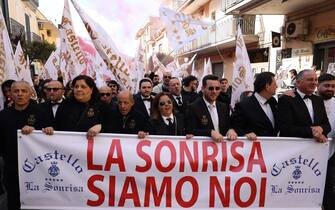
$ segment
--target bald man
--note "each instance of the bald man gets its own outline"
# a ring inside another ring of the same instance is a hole
[[[118,101],[118,105],[117,108],[111,110],[104,116],[102,128],[103,128],[103,132],[114,133],[137,134],[141,138],[148,134],[150,128],[149,123],[145,116],[141,113],[133,109],[134,103],[133,95],[128,91],[124,90],[119,93],[117,97]]]
[[[5,163],[5,177],[4,181],[7,192],[8,200],[8,209],[15,210],[20,209],[19,179],[18,174],[18,162],[17,139],[17,130],[21,129],[23,134],[29,134],[35,129],[41,129],[43,124],[46,125],[45,119],[43,119],[43,115],[39,113],[36,104],[31,104],[30,99],[33,93],[32,89],[28,83],[23,81],[13,82],[11,89],[11,97],[14,103],[13,106],[0,112],[0,155],[3,156]]]

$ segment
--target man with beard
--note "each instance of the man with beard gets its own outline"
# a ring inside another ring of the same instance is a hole
[[[322,97],[324,102],[329,122],[331,126],[331,130],[328,135],[328,137],[333,138],[335,137],[335,100],[334,96],[335,92],[335,77],[330,74],[322,74],[318,79],[317,94]],[[324,201],[324,210],[331,210],[335,209],[335,199],[334,201],[335,193],[335,155],[332,155],[328,162],[327,175],[325,188]],[[334,144],[331,144],[332,150],[334,150]]]
[[[185,77],[182,82],[183,83],[183,87],[181,93],[183,96],[184,101],[186,104],[190,104],[191,103],[197,98],[197,94],[196,91],[198,87],[198,79],[194,76],[192,75],[188,75],[190,76]]]
[[[142,114],[149,120],[149,118],[151,114],[151,107],[153,99],[152,92],[153,86],[152,81],[148,78],[143,78],[139,83],[139,93],[135,95],[134,96],[134,100],[135,104],[134,105],[134,109]]]

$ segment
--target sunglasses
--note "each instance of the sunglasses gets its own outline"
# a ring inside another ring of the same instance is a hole
[[[101,97],[106,96],[108,97],[111,96],[111,93],[100,93],[100,95]]]
[[[46,88],[46,89],[48,92],[55,91],[55,92],[62,89],[63,88]]]
[[[164,78],[171,79],[171,76],[164,76]]]
[[[211,86],[207,88],[209,89],[208,90],[212,91],[215,90],[217,91],[220,90],[220,87],[217,87]]]
[[[159,102],[159,105],[162,106],[167,105],[165,104],[170,105],[172,104],[172,101],[170,100],[166,100],[168,101],[163,101]]]

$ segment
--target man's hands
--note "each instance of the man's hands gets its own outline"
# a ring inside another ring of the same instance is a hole
[[[312,130],[313,137],[317,142],[322,143],[326,143],[327,141],[327,137],[323,135],[323,131],[322,127],[318,126],[311,126],[311,130]]]
[[[216,142],[220,142],[224,141],[224,136],[222,135],[218,132],[214,130],[212,130],[211,133],[211,138]],[[237,135],[237,134],[234,129],[229,129],[227,132],[227,140],[236,140],[238,136]]]

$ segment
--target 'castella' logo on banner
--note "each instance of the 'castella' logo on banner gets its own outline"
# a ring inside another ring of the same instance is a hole
[[[289,175],[293,178],[286,183],[281,183],[275,184],[274,182],[271,186],[271,190],[272,194],[278,194],[278,195],[283,193],[288,194],[320,194],[321,190],[319,187],[313,186],[313,183],[309,183],[304,179],[304,175],[309,177],[311,173],[313,175],[318,178],[321,174],[321,170],[319,168],[319,162],[313,158],[306,158],[301,155],[298,156],[291,158],[280,163],[275,163],[272,168],[271,173],[272,176],[276,177],[282,174],[285,175]]]

